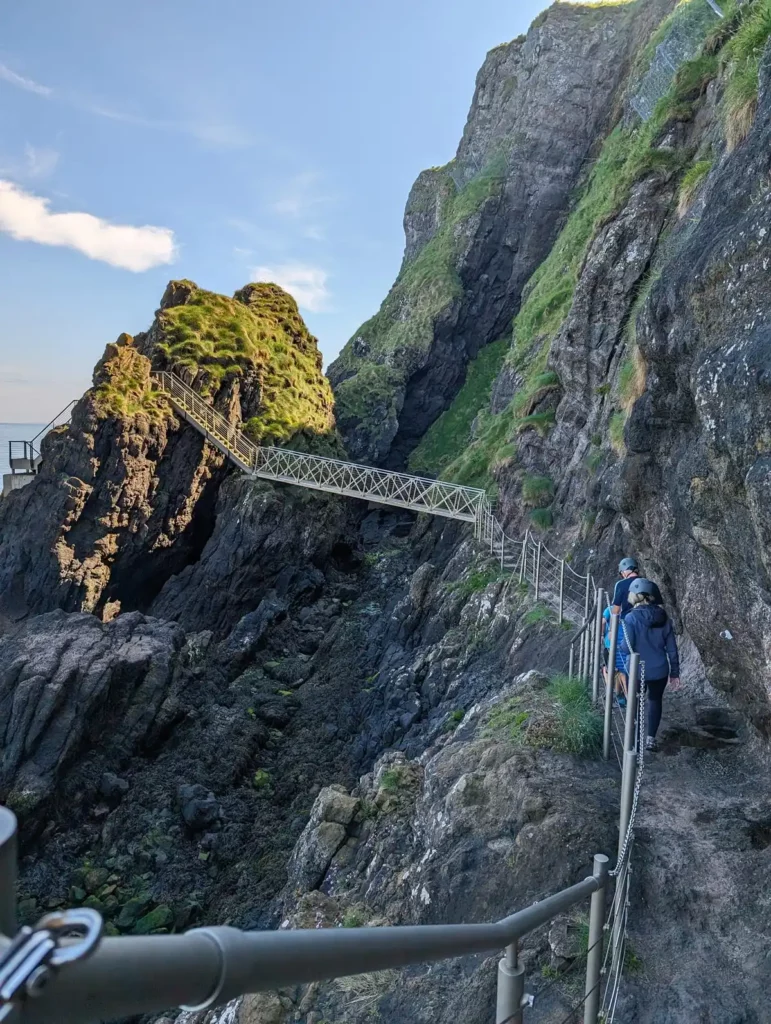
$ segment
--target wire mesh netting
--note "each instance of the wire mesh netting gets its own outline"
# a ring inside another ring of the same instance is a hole
[[[659,102],[669,91],[682,64],[696,55],[708,30],[722,14],[716,0],[689,0],[674,18],[665,38],[656,48],[649,68],[640,81],[630,101],[631,106],[643,121],[648,121],[653,115]]]

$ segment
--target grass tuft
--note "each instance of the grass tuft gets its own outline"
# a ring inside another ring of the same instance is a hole
[[[554,481],[549,476],[526,476],[522,483],[522,500],[531,507],[542,508],[549,504],[553,499],[555,491]]]
[[[622,408],[627,414],[631,409],[636,401],[641,397],[645,390],[647,375],[647,368],[643,355],[638,347],[634,346],[631,353],[624,361],[619,372],[619,392]]]
[[[487,569],[477,570],[459,580],[447,585],[447,590],[466,599],[479,592],[483,591],[490,585],[508,577],[509,574],[496,567],[492,567]]]
[[[503,735],[515,744],[543,748],[583,757],[594,757],[600,752],[602,744],[602,720],[593,708],[584,682],[559,675],[553,678],[546,689],[511,697],[495,706],[488,717],[487,735]]]
[[[730,151],[736,148],[748,135],[755,117],[758,101],[760,62],[771,32],[771,0],[754,0],[743,5],[733,21],[736,27],[735,34],[725,43],[721,58],[728,75],[724,101],[724,118],[727,146]]]
[[[530,520],[534,527],[542,531],[545,531],[551,528],[553,524],[553,513],[551,509],[547,508],[537,508],[530,511]]]
[[[624,434],[627,417],[626,411],[616,411],[611,417],[609,424],[609,436],[611,445],[616,452],[620,455],[624,455],[625,449]]]

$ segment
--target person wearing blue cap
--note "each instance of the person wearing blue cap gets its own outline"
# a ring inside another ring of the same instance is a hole
[[[639,578],[639,563],[634,557],[625,557],[620,562],[618,568],[620,578],[615,585],[612,611],[624,619],[631,609],[631,605],[628,599],[629,590],[633,580]]]
[[[662,605],[661,595],[658,586],[652,581],[641,578],[632,579],[628,593],[631,609],[621,623],[619,634],[619,649],[626,662],[631,652],[636,652],[644,666],[644,676],[647,699],[647,727],[646,750],[654,752],[657,748],[656,736],[662,716],[664,691],[669,683],[673,691],[680,689],[680,671],[678,650],[671,621]]]

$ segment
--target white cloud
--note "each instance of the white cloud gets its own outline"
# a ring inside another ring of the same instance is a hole
[[[52,96],[53,90],[30,79],[23,77],[12,70],[0,62],[0,79],[3,80],[16,87],[42,96]]]
[[[331,202],[331,197],[320,193],[316,187],[319,181],[318,172],[308,171],[296,175],[290,179],[279,199],[272,204],[272,210],[280,215],[298,219],[310,215],[320,207]]]
[[[55,170],[59,160],[59,154],[56,150],[46,147],[38,148],[26,143],[25,147],[26,167],[27,174],[31,177],[38,178],[48,177]]]
[[[0,364],[0,384],[17,385],[25,385],[30,383],[30,379],[26,376],[18,371],[16,367]]]
[[[253,144],[252,136],[240,126],[220,120],[217,116],[187,120],[159,120],[109,107],[73,92],[58,91],[20,75],[4,64],[0,63],[0,79],[20,89],[57,101],[99,117],[150,129],[174,132],[194,138],[203,144],[214,148],[231,149],[247,148]]]
[[[136,272],[172,262],[176,254],[174,235],[170,229],[151,226],[138,227],[114,224],[90,214],[78,212],[52,213],[47,200],[22,190],[9,181],[0,180],[0,230],[7,233],[16,240],[37,242],[41,244],[73,248],[93,259]]]
[[[257,266],[252,273],[252,281],[274,283],[283,288],[292,295],[300,306],[312,312],[322,312],[326,310],[330,294],[327,287],[328,273],[321,268],[301,263],[287,263],[274,266]]]
[[[70,104],[99,117],[144,128],[187,135],[212,148],[230,149],[247,148],[252,144],[252,137],[248,132],[237,125],[218,121],[183,121],[154,119],[78,99],[72,99]]]

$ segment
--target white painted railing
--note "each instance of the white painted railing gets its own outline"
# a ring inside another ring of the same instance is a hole
[[[536,599],[555,607],[560,621],[584,622],[588,617],[594,585],[591,576],[577,573],[566,560],[554,554],[528,530],[522,540],[508,537],[496,516],[484,490],[277,447],[256,445],[173,373],[162,371],[153,375],[156,384],[178,412],[244,472],[257,477],[474,523],[476,537],[500,561],[501,569],[519,575],[519,580],[534,585]]]

